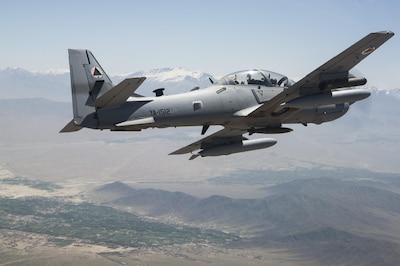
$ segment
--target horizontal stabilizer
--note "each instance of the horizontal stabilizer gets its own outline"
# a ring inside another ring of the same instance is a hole
[[[78,130],[82,129],[82,127],[78,125],[75,124],[74,120],[71,120],[60,132],[60,133],[71,132],[80,131]]]
[[[143,82],[147,78],[143,77],[138,78],[132,78],[126,79],[105,93],[97,99],[90,104],[90,106],[97,107],[113,106],[117,106],[122,104],[126,102],[126,101]]]
[[[146,124],[150,124],[155,122],[154,118],[152,117],[147,117],[138,119],[130,120],[116,124],[116,126],[121,127],[130,126],[134,126]]]

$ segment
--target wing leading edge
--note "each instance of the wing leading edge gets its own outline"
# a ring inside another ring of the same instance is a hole
[[[359,63],[394,35],[394,33],[390,31],[382,31],[369,34],[345,50],[322,65],[307,75],[302,79],[279,94],[249,114],[249,117],[274,117],[272,113],[285,103],[299,97],[320,94],[332,89],[328,84],[351,84],[352,82],[349,77],[349,70]],[[358,85],[363,85],[367,81],[361,78]]]
[[[191,144],[169,154],[172,155],[183,154],[195,151],[196,150],[201,150],[197,153],[192,155],[189,160],[192,160],[200,156],[204,157],[209,156],[217,156],[253,150],[266,148],[274,145],[278,142],[274,139],[270,138],[266,138],[256,139],[250,140],[242,135],[245,131],[235,129],[225,128],[211,135]]]
[[[169,154],[171,155],[175,155],[188,153],[192,152],[196,150],[209,148],[215,146],[223,145],[232,142],[238,142],[245,139],[242,135],[245,131],[236,130],[228,128],[225,128],[221,130],[198,141],[197,141]]]

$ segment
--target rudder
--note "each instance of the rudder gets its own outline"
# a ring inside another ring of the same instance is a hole
[[[96,112],[96,108],[89,105],[94,101],[113,87],[112,82],[93,55],[89,50],[73,49],[68,50],[69,55],[71,86],[72,95],[74,122],[75,125],[84,127],[97,128],[98,122]]]

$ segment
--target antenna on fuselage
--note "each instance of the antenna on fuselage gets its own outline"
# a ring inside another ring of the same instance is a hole
[[[153,90],[153,93],[155,93],[156,97],[159,97],[164,95],[164,92],[165,88],[159,88],[155,90]]]

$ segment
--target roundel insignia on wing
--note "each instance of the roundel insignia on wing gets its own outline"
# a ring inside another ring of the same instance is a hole
[[[362,51],[362,55],[367,55],[373,52],[376,48],[374,46],[370,46],[372,47],[369,47]]]
[[[102,73],[97,67],[93,67],[91,70],[91,72],[94,78],[102,78]]]

